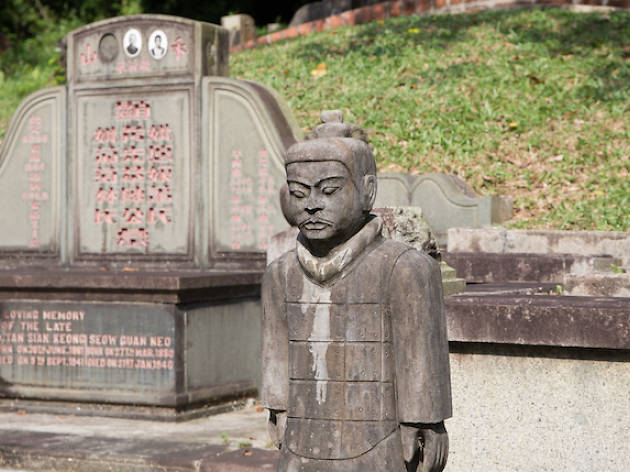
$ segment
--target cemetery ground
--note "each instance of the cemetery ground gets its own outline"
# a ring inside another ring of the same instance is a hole
[[[318,33],[230,55],[231,76],[258,81],[274,88],[287,99],[300,125],[305,131],[317,123],[321,109],[343,109],[347,119],[368,128],[380,170],[416,173],[441,172],[460,176],[482,195],[496,194],[514,197],[514,214],[509,227],[536,229],[581,229],[627,231],[630,227],[627,209],[630,199],[630,12],[580,13],[557,9],[533,10],[528,9],[470,14],[403,17]],[[56,48],[57,38],[76,25],[68,21],[53,26],[50,32],[0,56],[0,137],[4,134],[13,111],[26,94],[64,79]]]

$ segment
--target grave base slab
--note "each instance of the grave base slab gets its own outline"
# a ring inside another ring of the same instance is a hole
[[[26,272],[0,275],[0,397],[50,403],[51,408],[64,404],[115,405],[109,408],[92,407],[96,414],[122,412],[121,406],[135,406],[138,416],[177,419],[186,412],[209,412],[211,407],[256,394],[259,379],[258,354],[260,347],[260,273],[104,273],[68,271],[64,272]]]

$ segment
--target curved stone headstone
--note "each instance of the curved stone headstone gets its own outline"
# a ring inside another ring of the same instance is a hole
[[[477,227],[504,222],[511,217],[511,199],[498,196],[479,197],[467,183],[456,176],[436,173],[420,175],[392,174],[385,173],[378,176],[378,190],[375,206],[419,206],[441,245],[445,245],[447,240],[447,232],[449,228],[458,227]]]
[[[0,215],[0,270],[58,260],[62,249],[61,237],[64,208],[64,173],[66,169],[65,144],[65,129],[58,124],[66,122],[66,87],[55,87],[38,91],[25,99],[13,116],[0,151],[0,200],[2,204]]]

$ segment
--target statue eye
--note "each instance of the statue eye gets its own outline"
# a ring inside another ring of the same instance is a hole
[[[306,195],[303,191],[299,190],[290,190],[290,195],[296,198],[300,199],[305,197]]]
[[[326,195],[331,195],[336,192],[339,188],[340,187],[325,187],[322,189],[322,193]]]

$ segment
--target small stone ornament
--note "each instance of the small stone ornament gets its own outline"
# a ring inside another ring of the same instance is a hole
[[[278,472],[443,471],[448,453],[448,436],[443,422],[452,412],[448,346],[439,263],[411,246],[383,238],[381,218],[370,214],[376,193],[376,165],[362,129],[343,122],[341,111],[324,111],[321,124],[305,140],[292,146],[286,153],[287,188],[282,197],[283,213],[300,229],[295,248],[268,265],[263,282],[263,364],[262,403],[270,411],[269,431],[280,452]]]

